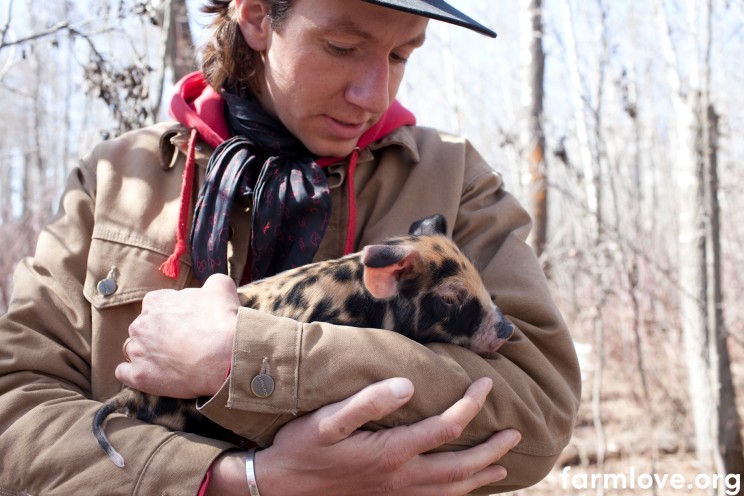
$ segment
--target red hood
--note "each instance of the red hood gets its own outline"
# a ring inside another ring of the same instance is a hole
[[[171,115],[182,124],[190,129],[196,129],[202,139],[207,142],[210,146],[215,147],[230,137],[224,114],[224,101],[219,93],[214,90],[206,81],[201,72],[195,72],[186,76],[175,85],[175,93],[171,101],[170,110]],[[401,126],[415,125],[416,121],[414,115],[395,100],[375,125],[365,132],[358,142],[358,148],[363,149]],[[320,165],[324,166],[339,160],[332,158],[325,158],[318,161]]]
[[[170,112],[173,117],[189,129],[196,129],[202,139],[215,148],[222,142],[230,137],[224,114],[224,99],[206,81],[201,72],[194,72],[182,78],[176,85],[174,94],[170,106]]]

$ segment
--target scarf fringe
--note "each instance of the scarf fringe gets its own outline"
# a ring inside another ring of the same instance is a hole
[[[176,236],[176,243],[174,251],[166,261],[160,266],[159,270],[168,277],[175,279],[179,278],[180,268],[180,258],[186,251],[186,232],[188,228],[188,219],[189,213],[188,208],[192,195],[195,170],[195,166],[196,142],[199,134],[196,128],[192,128],[190,134],[188,145],[188,151],[184,170],[180,196],[179,215],[178,226]]]

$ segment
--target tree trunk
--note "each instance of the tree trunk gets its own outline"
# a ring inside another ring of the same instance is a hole
[[[162,103],[166,81],[166,74],[170,73],[174,82],[179,81],[183,76],[197,69],[196,59],[192,36],[189,24],[186,0],[164,0],[162,15],[162,32],[161,55],[162,63],[157,86],[159,90],[157,100],[153,105],[154,115],[158,117]]]
[[[175,82],[182,78],[182,77],[196,69],[196,61],[186,4],[186,0],[171,0],[167,3],[170,7],[170,16],[171,20],[168,32],[168,46],[166,62],[172,69]]]
[[[0,157],[0,225],[8,223],[11,219],[12,207],[12,193],[11,182],[13,163],[12,157],[8,156]]]
[[[691,57],[689,89],[683,94],[680,75],[671,68],[678,67],[662,4],[658,9],[667,36],[661,38],[666,56],[677,120],[678,148],[678,183],[680,187],[680,299],[685,355],[688,370],[690,397],[695,430],[696,450],[701,473],[744,474],[744,456],[727,344],[727,336],[723,327],[717,161],[717,117],[709,105],[710,53],[712,2],[708,0],[703,8],[707,19],[704,48],[707,52],[702,68],[698,56]],[[689,43],[694,47],[701,46],[696,27],[698,3],[690,0],[688,4],[688,25],[692,26]]]
[[[603,139],[600,118],[595,123],[595,141],[594,146],[590,139],[590,125],[587,118],[588,102],[596,101],[597,107],[590,110],[597,117],[601,112],[603,85],[607,51],[602,51],[602,61],[598,65],[599,73],[596,99],[586,98],[579,60],[579,51],[576,39],[573,14],[570,2],[562,2],[561,7],[563,20],[569,80],[569,89],[575,124],[575,131],[578,150],[579,169],[583,172],[586,210],[588,214],[585,224],[587,231],[587,259],[590,267],[603,268],[607,262],[604,252],[604,222],[602,204],[602,188],[600,143]],[[592,321],[596,362],[592,385],[592,420],[596,437],[597,459],[597,468],[601,471],[604,464],[607,445],[603,416],[602,401],[606,360],[605,319],[605,307],[609,293],[606,278],[602,277],[601,270],[594,270],[592,274],[592,299],[593,309],[589,314]],[[603,494],[603,488],[597,487],[598,495]],[[603,15],[603,31],[606,29]],[[600,1],[600,11],[604,9]]]
[[[710,382],[709,342],[704,308],[705,296],[705,243],[702,206],[701,168],[696,156],[696,114],[699,107],[698,83],[690,82],[691,89],[686,96],[683,92],[681,77],[677,71],[677,57],[671,37],[670,27],[663,3],[657,5],[661,32],[666,33],[661,38],[675,113],[677,144],[677,172],[676,176],[679,193],[679,266],[680,310],[685,360],[688,370],[688,383],[695,435],[696,450],[702,472],[713,473],[712,455],[715,449],[715,444],[711,429],[714,413],[713,393]],[[691,57],[690,64],[697,64],[697,57]],[[697,75],[697,68],[690,68],[690,74]]]
[[[724,474],[744,474],[744,448],[741,435],[741,424],[736,405],[736,393],[733,381],[728,345],[728,334],[724,326],[723,297],[721,273],[720,209],[718,201],[718,117],[712,105],[707,108],[705,123],[703,162],[705,204],[707,208],[706,223],[706,283],[707,289],[706,308],[713,366],[718,368],[711,370],[711,381],[717,388],[714,392],[718,397],[717,425],[712,426],[716,435],[719,452],[715,454],[717,471]]]
[[[705,61],[702,98],[703,102],[703,148],[702,152],[704,204],[707,210],[706,235],[706,280],[707,292],[706,307],[713,365],[717,365],[717,369],[712,370],[714,390],[718,399],[717,425],[712,426],[717,437],[718,452],[716,454],[717,469],[723,474],[744,474],[744,449],[741,433],[741,424],[736,405],[736,392],[733,381],[728,346],[728,334],[724,325],[721,259],[721,238],[718,169],[718,155],[719,119],[711,100],[710,88],[711,74],[712,28],[713,0],[706,0],[706,22]]]
[[[545,56],[543,48],[542,0],[521,0],[520,11],[521,15],[522,56],[521,63],[523,95],[522,100],[524,108],[523,113],[522,147],[523,161],[527,166],[529,174],[529,194],[534,225],[532,245],[539,258],[545,251],[547,240],[548,212],[548,192],[547,165],[545,159],[545,139],[543,127]]]

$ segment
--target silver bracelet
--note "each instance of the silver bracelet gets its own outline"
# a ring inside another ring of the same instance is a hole
[[[260,496],[255,473],[254,459],[256,448],[251,448],[246,455],[245,462],[245,466],[248,486],[250,495],[253,496]]]

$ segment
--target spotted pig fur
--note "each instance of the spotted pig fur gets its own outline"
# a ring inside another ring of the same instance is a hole
[[[511,336],[513,328],[493,302],[475,267],[446,235],[446,223],[442,216],[437,215],[415,222],[411,227],[409,234],[365,247],[362,251],[342,258],[307,265],[240,287],[238,291],[241,305],[303,322],[319,321],[348,326],[385,329],[399,333],[421,343],[440,342],[460,345],[481,354],[492,354]],[[233,435],[200,414],[196,409],[195,401],[158,397],[126,388],[100,408],[93,421],[93,431],[100,445],[116,465],[124,467],[123,458],[112,447],[103,430],[103,423],[106,417],[115,411],[124,408],[139,419],[180,431],[197,432],[203,435],[230,440]]]

